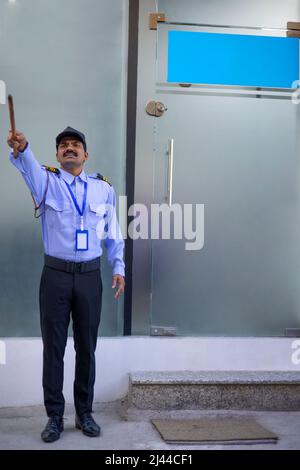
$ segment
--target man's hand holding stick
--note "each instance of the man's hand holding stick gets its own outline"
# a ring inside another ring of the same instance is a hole
[[[14,107],[13,99],[12,95],[8,95],[8,101],[10,120],[11,129],[8,136],[7,142],[10,147],[13,148],[14,156],[16,159],[18,156],[19,151],[23,151],[26,147],[27,141],[24,135],[16,130],[15,120]]]

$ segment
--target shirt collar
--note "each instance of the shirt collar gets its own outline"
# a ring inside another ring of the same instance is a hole
[[[70,185],[74,182],[75,178],[75,176],[66,171],[62,169],[60,169],[60,172],[64,180]],[[84,182],[87,182],[87,177],[85,172],[83,170],[78,177],[80,179]]]

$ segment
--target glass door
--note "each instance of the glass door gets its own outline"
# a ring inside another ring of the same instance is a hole
[[[220,2],[210,1],[192,2],[176,2],[158,1],[158,10],[166,13],[166,23],[158,23],[157,37],[156,86],[155,100],[163,111],[162,116],[153,118],[154,163],[153,202],[157,207],[163,204],[170,209],[171,229],[169,238],[161,223],[158,236],[152,238],[152,270],[151,327],[175,327],[178,335],[215,336],[283,336],[285,328],[300,327],[300,195],[299,108],[292,99],[295,84],[279,81],[276,59],[266,47],[264,61],[274,59],[275,70],[264,83],[259,76],[245,73],[246,81],[239,83],[241,72],[238,67],[230,81],[225,83],[224,68],[220,67],[220,55],[217,63],[208,71],[220,81],[201,82],[201,75],[193,82],[181,81],[179,59],[192,53],[191,72],[195,71],[208,48],[189,52],[186,42],[183,56],[179,44],[170,43],[173,33],[213,34],[218,42],[223,34],[232,36],[233,43],[238,44],[247,36],[253,47],[252,37],[257,46],[242,66],[253,70],[261,58],[262,49],[276,38],[275,51],[294,44],[289,64],[279,65],[278,70],[292,68],[286,79],[299,76],[299,40],[285,37],[287,20],[300,21],[299,1],[289,2],[289,10],[280,2],[273,2],[273,17],[267,14],[270,2],[245,2],[240,6],[235,2],[225,0]],[[173,63],[178,66],[178,82],[175,71],[170,69]],[[181,71],[186,72],[188,63],[183,63]],[[235,5],[230,22],[228,14]],[[219,45],[215,44],[215,52],[220,53]],[[212,4],[221,6],[214,10]]]

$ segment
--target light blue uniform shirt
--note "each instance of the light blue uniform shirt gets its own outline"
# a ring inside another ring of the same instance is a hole
[[[108,260],[113,269],[113,274],[119,274],[124,276],[124,265],[123,258],[124,244],[115,214],[116,200],[115,192],[112,186],[108,183],[99,179],[96,175],[88,175],[83,171],[76,177],[61,169],[59,175],[48,171],[39,164],[28,144],[26,149],[18,154],[18,158],[14,158],[12,150],[10,154],[10,161],[21,173],[38,206],[45,196],[45,200],[40,209],[42,214],[41,218],[44,249],[46,254],[61,259],[78,262],[89,261],[102,255],[101,238],[104,239]],[[87,251],[76,251],[76,230],[80,228],[80,216],[77,211],[66,184],[69,184],[77,200],[80,209],[82,209],[85,182],[87,182],[87,197],[85,213],[83,217],[84,227],[89,233],[89,245]]]

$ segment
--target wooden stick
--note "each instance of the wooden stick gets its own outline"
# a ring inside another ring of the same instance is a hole
[[[16,129],[15,120],[14,107],[13,98],[11,94],[9,95],[8,96],[8,102],[9,110],[10,120],[12,135],[12,139],[15,140],[16,140]],[[18,151],[14,149],[13,151],[14,155],[14,159],[18,157]]]

